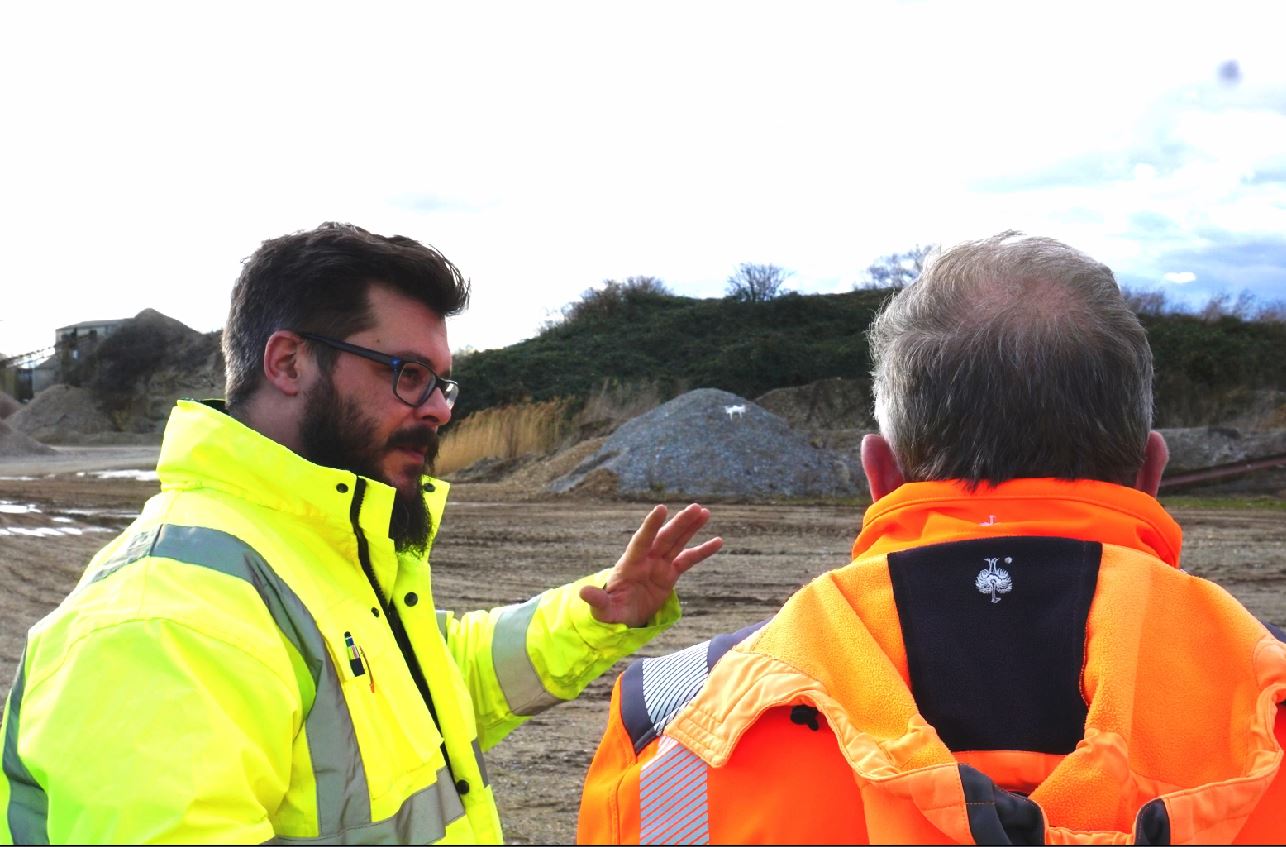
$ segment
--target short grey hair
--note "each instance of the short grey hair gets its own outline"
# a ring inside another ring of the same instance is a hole
[[[1152,356],[1144,328],[1126,303],[1110,268],[1059,241],[1008,231],[986,239],[962,243],[931,259],[920,279],[903,289],[884,306],[869,330],[876,418],[907,482],[958,479],[972,487],[1021,477],[1084,478],[1131,485],[1143,461],[1152,418]]]

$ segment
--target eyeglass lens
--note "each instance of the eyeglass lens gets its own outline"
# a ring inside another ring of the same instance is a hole
[[[458,395],[458,386],[453,382],[441,380],[425,367],[413,362],[404,362],[401,366],[395,387],[395,393],[406,403],[417,406],[423,404],[434,389],[440,387],[448,406],[453,406]]]

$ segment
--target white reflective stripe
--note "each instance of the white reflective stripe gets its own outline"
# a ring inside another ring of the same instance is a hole
[[[650,719],[657,732],[662,732],[680,709],[695,697],[704,684],[709,674],[707,657],[710,642],[706,641],[691,646],[679,652],[662,657],[643,660],[641,667],[644,702]]]
[[[708,798],[707,791],[708,767],[702,759],[667,736],[661,736],[656,757],[644,766],[640,775],[640,844],[709,844]]]
[[[306,606],[257,551],[236,536],[206,527],[163,525],[131,540],[92,580],[100,581],[127,565],[146,556],[169,559],[185,564],[203,567],[245,581],[254,588],[276,625],[304,660],[314,684],[313,703],[304,719],[315,784],[319,833],[338,832],[371,824],[370,800],[365,771],[351,716],[321,632]]]
[[[483,755],[483,752],[479,740],[475,737],[472,743],[472,748],[476,764],[483,783],[484,787],[490,784],[488,773]]]
[[[444,767],[437,772],[435,783],[408,797],[394,815],[387,819],[321,835],[315,838],[277,837],[271,843],[294,845],[315,844],[430,844],[443,840],[447,826],[465,815],[464,808],[451,780],[451,773]]]
[[[539,605],[540,595],[520,604],[504,607],[500,612],[492,637],[492,659],[497,679],[507,702],[515,715],[524,716],[534,715],[562,701],[546,690],[527,652],[527,632]]]
[[[13,844],[45,845],[49,843],[48,828],[48,798],[43,788],[30,772],[18,754],[21,705],[25,690],[25,654],[19,660],[16,677],[9,697],[2,757],[3,774],[9,789],[9,801],[5,814]]]

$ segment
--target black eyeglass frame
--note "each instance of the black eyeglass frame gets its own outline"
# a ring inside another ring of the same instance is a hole
[[[459,382],[440,376],[427,362],[416,359],[404,359],[347,342],[312,333],[295,331],[301,338],[322,344],[343,352],[347,352],[390,367],[392,371],[392,388],[394,396],[403,403],[414,408],[425,403],[435,389],[440,389],[448,407],[453,409],[459,394]],[[404,366],[412,364],[425,368],[430,378],[417,402],[411,402],[398,393],[398,385]]]

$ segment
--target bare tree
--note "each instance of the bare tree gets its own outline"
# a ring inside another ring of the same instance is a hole
[[[672,296],[672,292],[660,278],[649,276],[630,276],[623,282],[610,279],[604,281],[602,287],[586,289],[578,300],[563,307],[558,318],[548,321],[542,329],[548,329],[561,323],[605,318],[618,313],[631,304],[659,297]]]
[[[1280,299],[1275,300],[1260,304],[1257,308],[1253,320],[1260,321],[1286,322],[1286,300]]]
[[[867,268],[866,279],[854,286],[854,288],[902,288],[918,279],[928,258],[939,249],[939,245],[929,244],[916,246],[906,252],[889,254],[881,257]]]
[[[1121,286],[1122,295],[1129,307],[1138,315],[1159,316],[1176,310],[1169,301],[1165,292],[1161,290],[1147,290],[1137,289]]]
[[[651,276],[629,276],[622,285],[625,294],[646,295],[669,295],[673,294],[661,279]]]
[[[1234,300],[1231,292],[1225,291],[1211,296],[1205,305],[1196,313],[1204,320],[1211,321],[1230,316],[1245,320],[1252,320],[1256,314],[1256,298],[1250,290],[1242,289]]]
[[[743,263],[735,273],[729,277],[726,290],[728,295],[738,300],[749,302],[763,302],[771,300],[785,293],[782,287],[790,273],[775,265]]]

